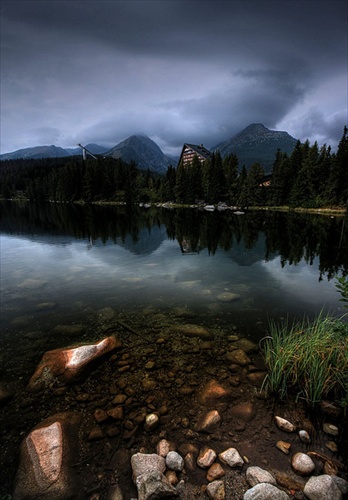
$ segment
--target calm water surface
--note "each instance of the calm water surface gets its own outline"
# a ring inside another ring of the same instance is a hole
[[[143,317],[144,330],[157,315],[182,317],[182,321],[220,329],[228,334],[236,327],[249,337],[257,341],[266,333],[269,319],[290,318],[315,315],[323,308],[336,316],[344,313],[333,278],[348,270],[348,239],[345,218],[314,215],[252,212],[239,216],[229,212],[208,212],[191,209],[171,210],[161,208],[139,209],[128,212],[125,207],[77,206],[50,204],[40,206],[28,204],[6,203],[1,206],[1,364],[5,378],[20,377],[32,369],[37,360],[30,347],[40,345],[40,351],[67,344],[67,338],[54,335],[53,329],[59,325],[80,325],[84,334],[73,340],[98,339],[104,334],[96,319],[111,307],[119,317],[131,322],[133,317]],[[39,340],[39,344],[33,344],[32,339]]]

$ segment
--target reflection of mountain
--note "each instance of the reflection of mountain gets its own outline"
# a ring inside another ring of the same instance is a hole
[[[211,213],[187,209],[169,211],[152,208],[148,210],[140,210],[133,207],[130,211],[123,207],[89,205],[85,206],[55,203],[40,205],[25,203],[0,203],[1,214],[0,227],[2,233],[52,245],[72,245],[76,242],[97,249],[103,247],[110,255],[115,253],[115,245],[135,255],[149,255],[157,250],[167,239],[176,240],[183,253],[194,253],[206,249],[212,257],[220,249],[231,259],[241,266],[249,266],[259,261],[268,261],[278,254],[282,265],[295,265],[304,260],[310,264],[318,256],[320,274],[332,277],[348,270],[348,231],[345,227],[345,219],[337,217],[332,218],[315,215],[290,213],[250,212],[241,217],[237,217],[232,213]]]
[[[266,238],[264,233],[260,232],[258,239],[255,243],[252,248],[247,248],[241,241],[239,244],[235,244],[228,253],[234,262],[241,266],[250,266],[260,261],[264,261],[267,254],[267,249]],[[278,252],[268,256],[268,259],[271,260],[280,254]]]
[[[116,244],[122,247],[132,253],[138,255],[148,255],[152,253],[159,248],[163,241],[167,239],[167,235],[165,226],[161,225],[160,227],[156,226],[152,226],[151,229],[146,228],[140,229],[135,240],[129,233],[123,238],[120,237],[116,238]]]

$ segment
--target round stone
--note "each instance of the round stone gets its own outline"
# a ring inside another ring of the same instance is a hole
[[[315,469],[315,465],[312,459],[307,454],[300,452],[296,452],[292,457],[291,464],[294,471],[298,474],[302,476],[310,475]]]

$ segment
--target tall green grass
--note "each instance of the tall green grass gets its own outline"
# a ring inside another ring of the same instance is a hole
[[[263,384],[263,389],[270,393],[277,393],[281,399],[286,399],[289,394],[295,393],[298,398],[303,399],[312,406],[317,405],[323,398],[329,398],[344,406],[348,406],[348,324],[340,320],[321,313],[313,322],[305,319],[295,324],[290,325],[287,321],[278,326],[274,321],[270,323],[270,335],[261,340],[261,348],[263,352],[268,372]]]

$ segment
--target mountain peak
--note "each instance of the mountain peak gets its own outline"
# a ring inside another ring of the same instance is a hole
[[[270,130],[260,123],[253,123],[226,141],[212,148],[213,151],[219,151],[223,158],[231,154],[236,154],[239,160],[239,167],[245,166],[249,167],[254,163],[258,162],[266,169],[271,168],[275,159],[275,155],[278,149],[289,154],[291,153],[296,144],[297,140],[292,137],[286,132]]]

